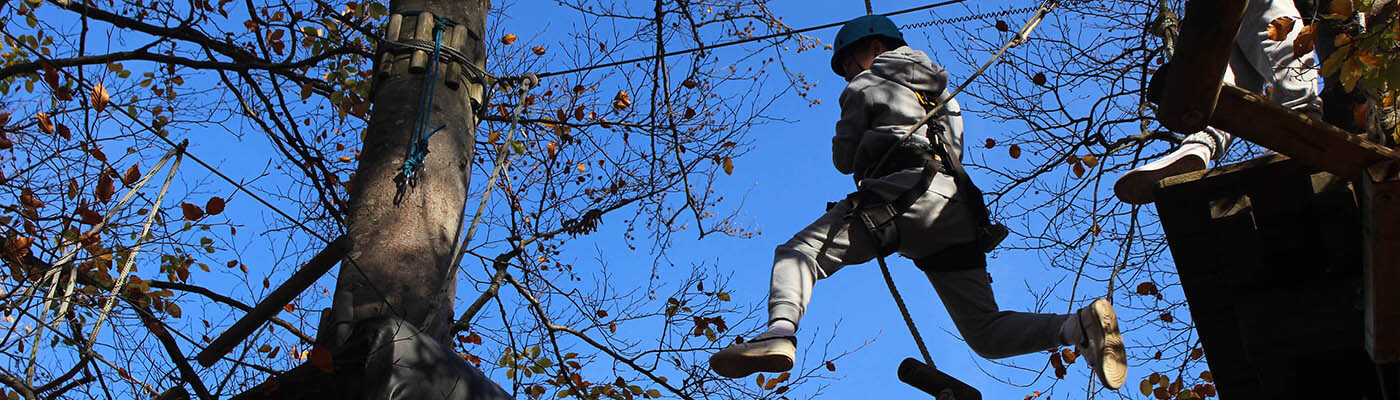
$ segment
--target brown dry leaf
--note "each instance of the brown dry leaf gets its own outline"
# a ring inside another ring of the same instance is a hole
[[[1076,177],[1082,177],[1086,171],[1086,169],[1083,163],[1075,163],[1072,168],[1074,173]]]
[[[220,214],[224,211],[226,204],[225,200],[220,197],[211,197],[206,203],[205,208],[205,212],[209,215],[216,215]]]
[[[1038,72],[1032,77],[1032,81],[1035,85],[1040,86],[1045,86],[1047,82],[1047,79],[1043,73]]]
[[[49,86],[55,90],[59,88],[59,73],[56,67],[47,61],[41,62],[41,68],[44,73],[44,80]]]
[[[97,201],[104,203],[106,202],[110,202],[114,193],[114,183],[112,177],[108,174],[105,173],[100,175],[97,186],[94,193]]]
[[[1378,68],[1382,65],[1382,61],[1377,55],[1370,51],[1366,50],[1361,50],[1356,52],[1357,58],[1362,64],[1372,68]]]
[[[61,123],[56,124],[55,131],[57,135],[64,139],[71,139],[71,131],[69,127]]]
[[[333,357],[330,351],[320,346],[315,346],[310,352],[309,356],[311,364],[325,373],[331,373],[334,369]]]
[[[697,87],[698,86],[698,82],[692,79],[688,78],[682,82],[682,86],[686,88],[687,89],[693,89]]]
[[[1317,38],[1316,28],[1317,24],[1311,24],[1303,27],[1294,41],[1294,57],[1300,57],[1313,51],[1315,47]]]
[[[90,103],[94,110],[99,112],[103,111],[110,101],[110,96],[106,88],[100,83],[94,84],[93,90],[90,96]]]
[[[290,312],[294,312],[296,310],[296,306],[291,303],[287,303],[283,308],[283,310],[290,313]]]
[[[204,216],[204,211],[198,206],[193,204],[182,202],[181,206],[183,217],[187,220],[192,221],[196,221]]]
[[[725,157],[722,162],[722,167],[724,171],[727,175],[732,175],[734,167],[733,160],[729,157]]]
[[[544,55],[546,53],[546,49],[542,46],[536,46],[532,48],[532,51],[535,55],[540,56]]]
[[[49,115],[41,112],[36,114],[36,118],[38,121],[38,126],[41,131],[46,134],[54,134],[54,127]]]
[[[141,175],[138,164],[134,164],[126,170],[121,179],[123,184],[129,186],[136,182],[140,177]]]
[[[1080,157],[1084,165],[1089,168],[1093,168],[1098,165],[1098,161],[1096,156],[1091,154]]]
[[[0,127],[4,126],[5,125],[9,122],[11,115],[12,114],[7,112],[8,113],[0,113]]]
[[[997,20],[995,24],[996,29],[1001,32],[1007,32],[1011,29],[1010,28],[1008,23],[1002,20]]]
[[[1280,17],[1270,22],[1271,23],[1266,27],[1267,37],[1273,41],[1282,41],[1286,40],[1293,29],[1295,23],[1293,19],[1288,17]]]
[[[1174,317],[1169,313],[1162,313],[1159,318],[1164,322],[1170,323],[1174,321]]]
[[[302,100],[306,100],[310,98],[313,93],[311,84],[305,84],[305,83],[301,85],[300,97]]]
[[[994,148],[996,144],[995,140],[991,138],[987,138],[984,144],[984,147],[988,149]]]
[[[496,131],[492,131],[488,136],[487,141],[488,144],[494,144],[498,140],[500,136],[500,132]]]
[[[620,110],[628,108],[632,103],[631,99],[627,92],[623,90],[619,90],[615,96],[613,104],[615,108]]]
[[[509,45],[514,43],[518,38],[518,36],[514,34],[505,34],[500,40],[502,44]]]
[[[1013,143],[1008,150],[1009,156],[1014,159],[1018,159],[1021,155],[1022,152],[1019,146]]]
[[[79,207],[76,212],[84,224],[95,225],[101,222],[103,215],[86,207]]]
[[[41,201],[35,198],[31,190],[27,189],[23,189],[20,197],[20,201],[22,205],[33,208],[42,208],[45,204]]]

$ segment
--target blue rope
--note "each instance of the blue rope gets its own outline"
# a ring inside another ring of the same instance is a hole
[[[444,17],[434,16],[434,48],[430,61],[431,66],[425,84],[424,95],[421,99],[413,134],[413,139],[399,173],[400,184],[406,183],[416,187],[417,177],[423,166],[424,160],[428,152],[429,138],[438,131],[446,127],[445,124],[425,133],[431,117],[431,109],[441,51],[442,36],[444,29],[452,22]]]

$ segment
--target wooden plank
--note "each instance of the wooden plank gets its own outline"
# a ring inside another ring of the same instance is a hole
[[[229,352],[270,318],[278,313],[288,304],[325,274],[339,262],[348,249],[350,242],[344,235],[334,240],[318,253],[300,269],[270,293],[250,311],[227,330],[222,333],[196,355],[196,360],[203,366],[208,368]]]
[[[1366,349],[1377,364],[1400,361],[1400,290],[1395,289],[1400,286],[1400,162],[1391,161],[1378,164],[1367,170],[1365,179],[1361,179],[1358,196],[1361,207],[1363,244],[1363,285],[1365,309]]]
[[[1216,99],[1220,93],[1222,82],[1234,45],[1235,38],[1240,28],[1249,0],[1209,0],[1187,2],[1180,36],[1166,78],[1166,86],[1158,116],[1162,125],[1171,130],[1187,134],[1197,132],[1205,128],[1216,108]]]
[[[1363,170],[1382,161],[1400,160],[1400,153],[1367,141],[1324,122],[1313,120],[1300,113],[1271,103],[1263,96],[1226,84],[1220,91],[1219,101],[1210,124],[1236,136],[1273,150],[1311,166],[1351,180],[1359,179]]]

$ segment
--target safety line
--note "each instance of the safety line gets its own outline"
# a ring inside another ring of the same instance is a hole
[[[587,71],[595,69],[605,68],[628,64],[660,58],[686,54],[753,42],[794,35],[844,25],[847,21],[841,21],[805,28],[734,41],[708,45],[656,55],[646,56],[619,61],[540,74],[536,75],[541,78]],[[947,0],[941,2],[880,14],[887,17],[946,6],[964,2],[968,0]]]

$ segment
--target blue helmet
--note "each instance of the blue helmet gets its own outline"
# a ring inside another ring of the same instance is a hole
[[[851,20],[842,26],[837,35],[833,46],[834,50],[831,61],[832,70],[837,74],[844,76],[841,64],[838,58],[842,50],[866,37],[877,36],[889,38],[903,42],[903,35],[897,26],[887,17],[880,15],[865,15]]]

